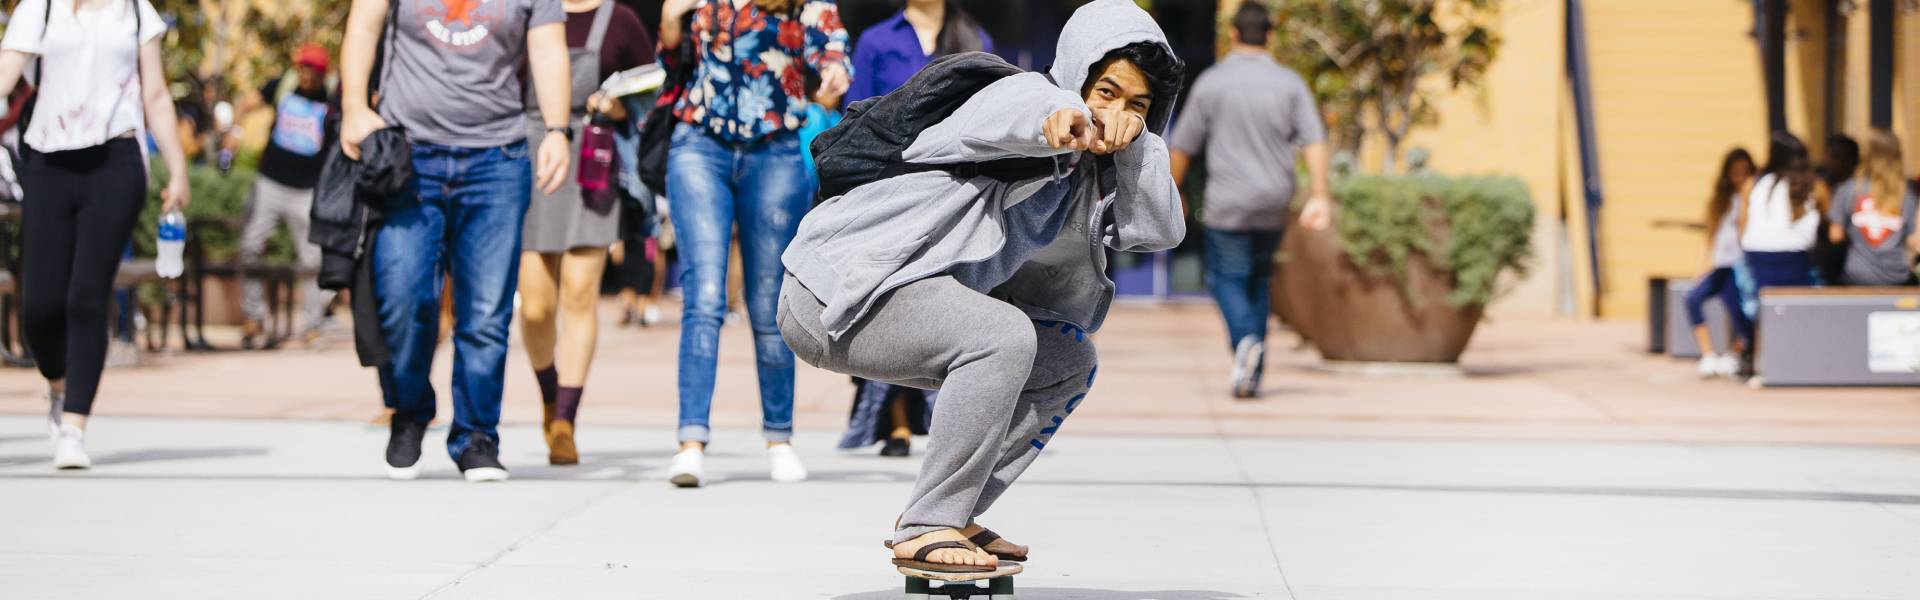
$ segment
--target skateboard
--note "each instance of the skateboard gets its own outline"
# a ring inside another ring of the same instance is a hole
[[[930,600],[934,598],[998,600],[1014,600],[1014,575],[1023,572],[1023,566],[1018,563],[1004,562],[995,571],[972,573],[947,573],[928,571],[901,566],[895,568],[905,576],[905,600]],[[975,582],[985,582],[984,588]],[[933,582],[941,582],[937,587]]]

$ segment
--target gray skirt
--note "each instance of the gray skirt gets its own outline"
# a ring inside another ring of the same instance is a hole
[[[522,251],[546,253],[561,253],[575,248],[606,247],[618,240],[621,221],[621,201],[610,202],[604,211],[595,210],[585,202],[574,171],[565,176],[561,188],[552,194],[543,194],[535,180],[530,204],[523,224]],[[537,120],[528,120],[530,146],[536,150],[545,136],[545,126]],[[570,164],[577,171],[582,135],[576,135],[569,151]]]

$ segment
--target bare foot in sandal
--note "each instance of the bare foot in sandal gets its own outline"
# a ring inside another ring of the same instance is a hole
[[[1030,549],[1026,546],[1012,543],[990,530],[976,523],[971,523],[959,531],[975,545],[1003,560],[1015,562],[1021,562],[1026,560]]]
[[[923,570],[949,572],[981,572],[992,571],[998,567],[998,560],[995,556],[972,545],[957,529],[944,529],[931,532],[893,546],[894,564]]]

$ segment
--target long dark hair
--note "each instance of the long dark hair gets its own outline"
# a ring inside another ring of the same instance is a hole
[[[1787,183],[1793,218],[1797,219],[1805,214],[1807,205],[1812,199],[1817,177],[1813,171],[1808,151],[1803,142],[1788,132],[1776,131],[1770,137],[1768,161],[1761,174],[1775,176],[1776,183]]]
[[[1732,208],[1733,196],[1739,192],[1742,182],[1734,180],[1733,173],[1735,165],[1744,163],[1751,178],[1757,166],[1749,152],[1743,148],[1736,147],[1728,152],[1723,159],[1708,205],[1708,215],[1707,226],[1710,231],[1716,229]]]
[[[936,37],[934,53],[935,57],[968,52],[980,51],[985,48],[981,38],[982,27],[959,4],[956,0],[946,0],[943,20],[941,30]]]

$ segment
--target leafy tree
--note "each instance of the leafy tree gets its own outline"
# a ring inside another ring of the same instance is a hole
[[[1443,90],[1424,82],[1434,75],[1446,81],[1445,89],[1479,89],[1502,41],[1493,27],[1501,4],[1500,0],[1287,0],[1276,7],[1275,20],[1280,45],[1275,54],[1306,79],[1329,118],[1334,137],[1342,149],[1356,153],[1364,136],[1378,134],[1386,144],[1386,171],[1397,172],[1404,141],[1414,127],[1435,124],[1438,118],[1433,102]]]
[[[312,42],[338,49],[350,0],[306,0],[295,2],[276,0],[152,0],[157,10],[168,17],[173,27],[166,44],[170,79],[202,81],[217,77],[236,89],[259,84],[278,75],[291,64],[292,54],[301,44]]]

